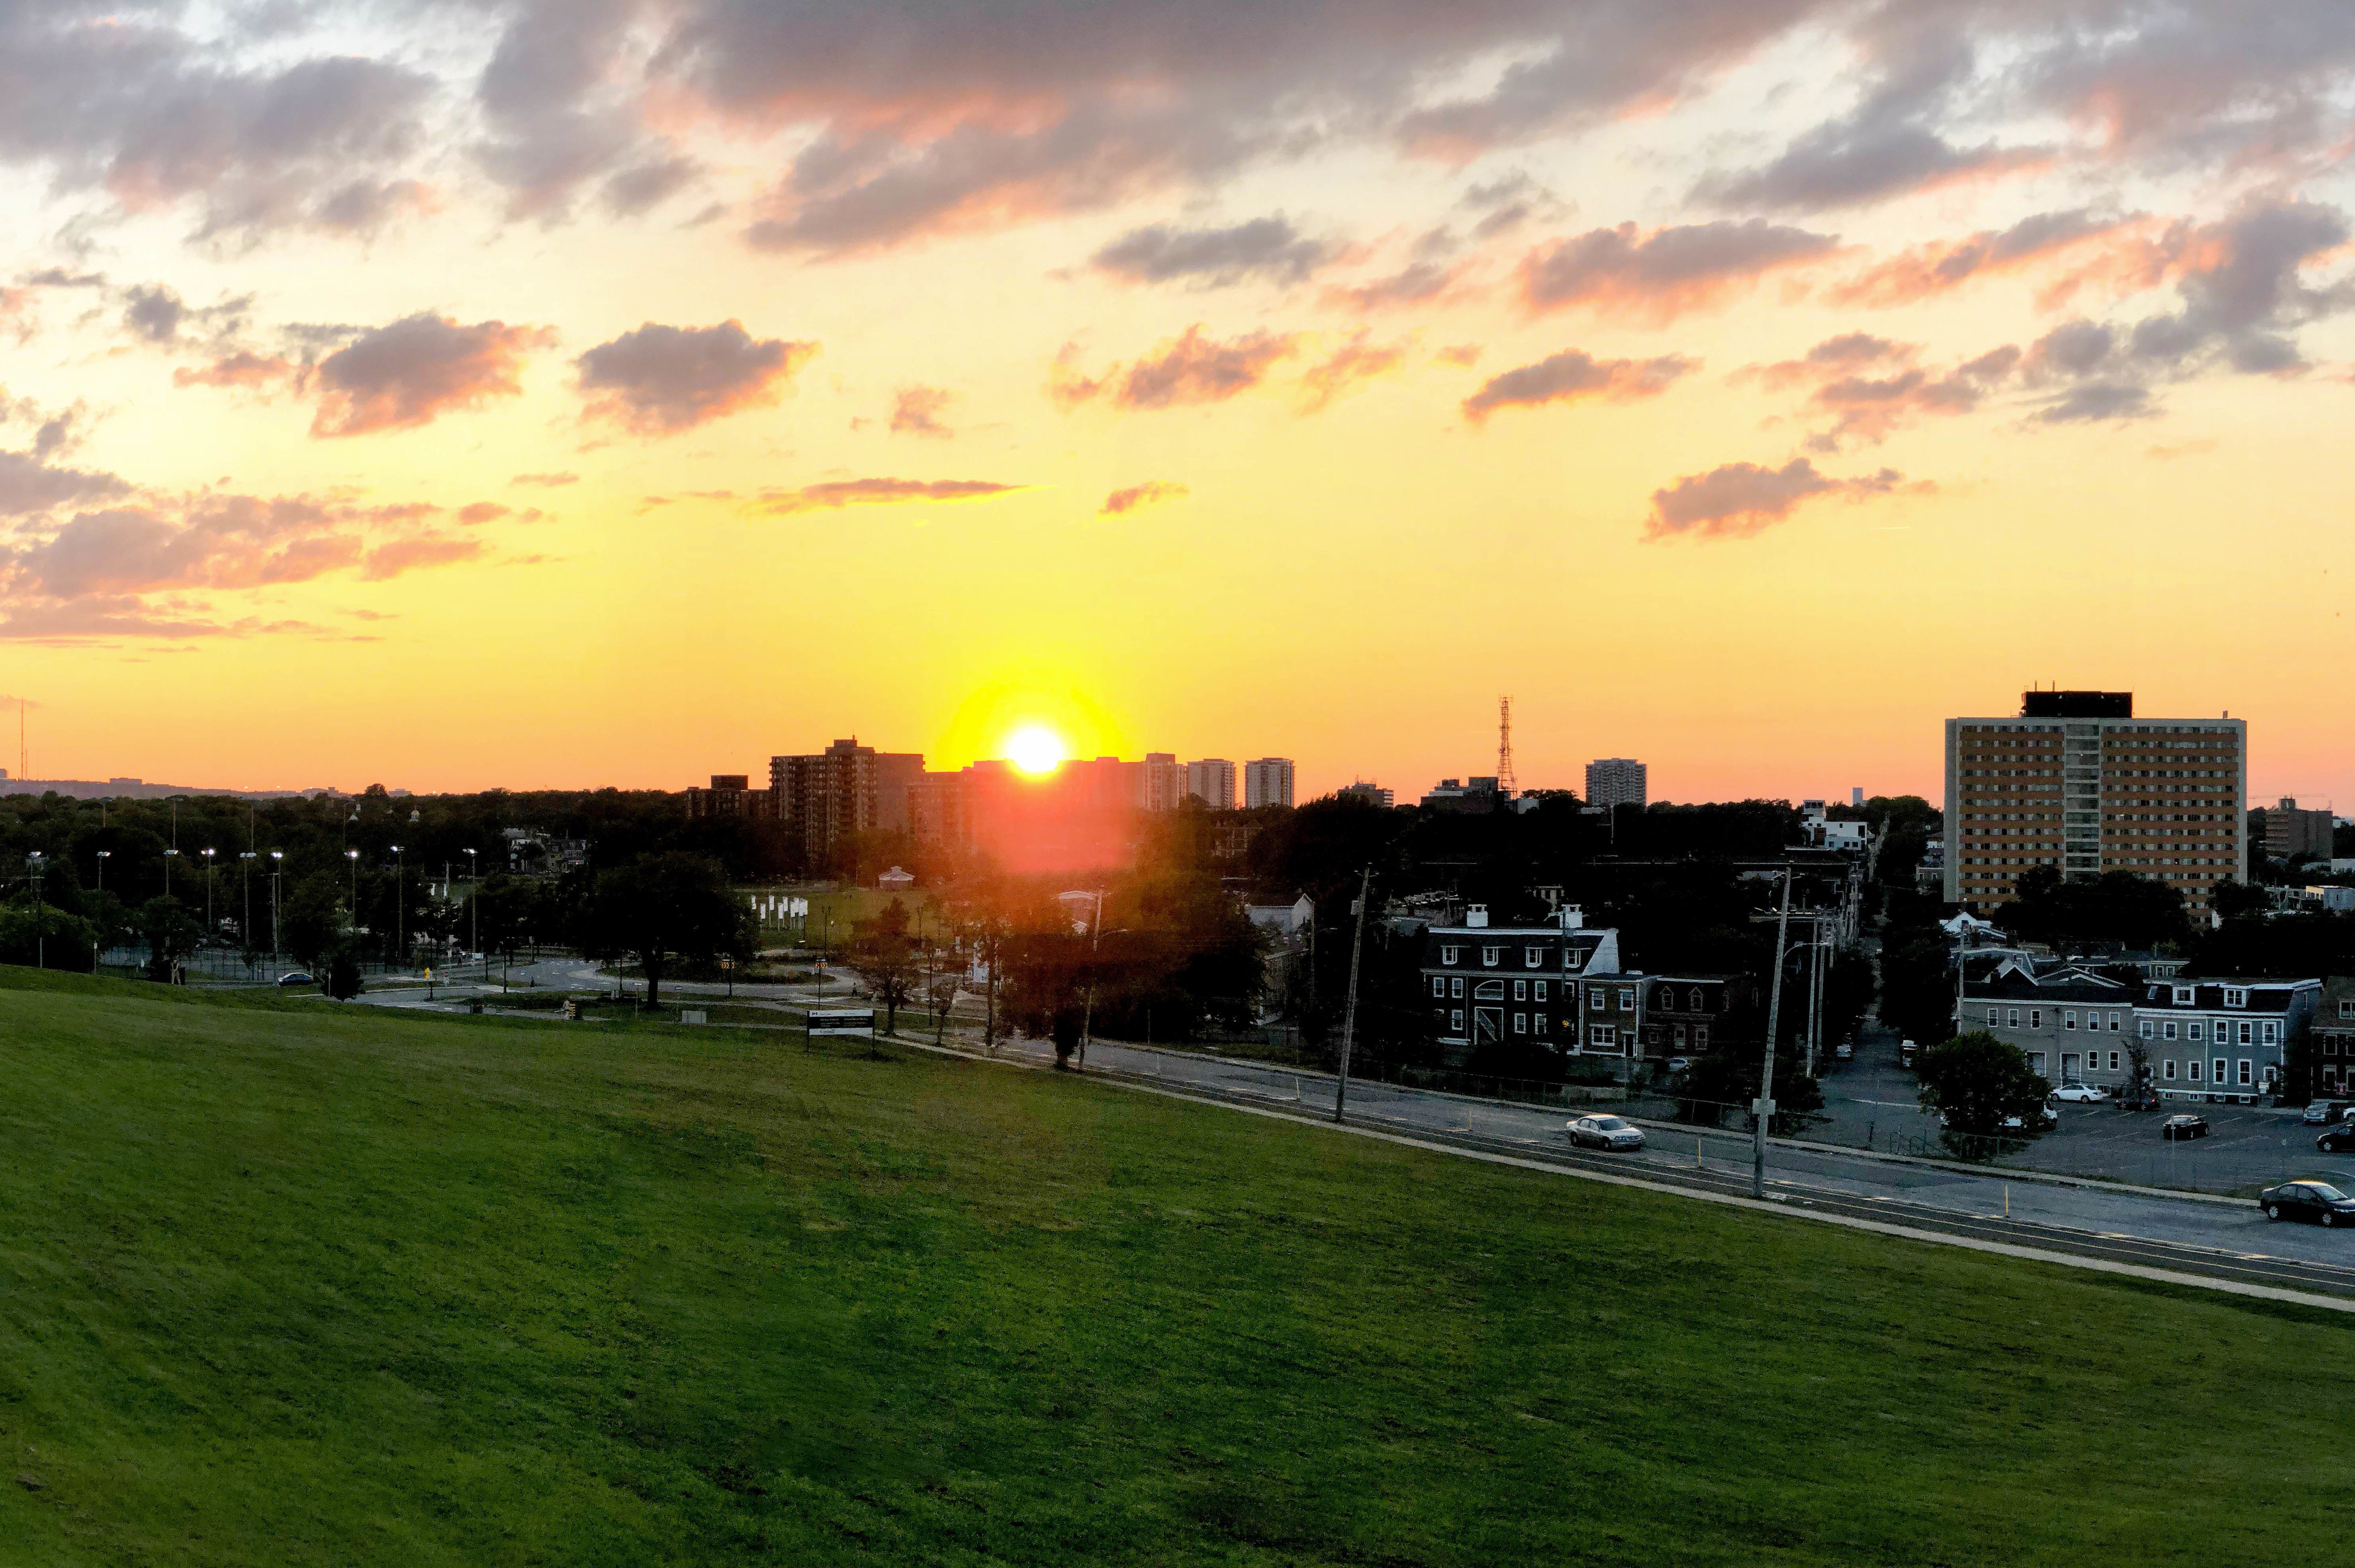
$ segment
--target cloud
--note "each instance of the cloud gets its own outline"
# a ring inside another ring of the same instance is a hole
[[[1097,270],[1135,283],[1182,281],[1204,288],[1229,287],[1255,278],[1287,284],[1304,281],[1336,254],[1336,246],[1305,237],[1279,214],[1226,228],[1184,230],[1159,224],[1128,231],[1096,252],[1090,264]]]
[[[516,514],[514,509],[502,503],[487,502],[479,502],[466,505],[457,513],[458,520],[466,525],[478,525]]]
[[[733,319],[708,328],[684,328],[650,323],[581,355],[576,362],[580,389],[588,399],[587,415],[613,421],[644,435],[674,433],[743,409],[774,405],[798,370],[820,351],[817,343],[752,338],[740,322]]]
[[[46,464],[41,454],[0,450],[0,515],[19,517],[61,506],[106,499],[129,493],[132,487],[119,476],[111,473],[57,468]]]
[[[282,355],[263,355],[240,349],[196,369],[185,366],[175,369],[173,379],[175,387],[202,387],[228,389],[259,390],[297,378],[301,368]]]
[[[322,400],[311,429],[314,437],[345,437],[424,425],[447,410],[479,407],[490,398],[520,396],[520,370],[533,350],[552,344],[550,331],[489,321],[464,325],[449,317],[422,313],[364,333],[319,364],[314,380]]]
[[[1773,271],[1826,259],[1838,247],[1835,237],[1753,219],[1665,228],[1641,237],[1635,223],[1594,230],[1533,249],[1522,260],[1518,273],[1523,301],[1533,311],[1543,312],[1576,305],[1614,308],[1657,323],[1721,302]]]
[[[946,389],[920,385],[902,388],[896,394],[889,429],[893,433],[947,439],[954,432],[939,419],[954,396]]]
[[[1799,138],[1777,158],[1762,168],[1704,179],[1696,196],[1729,207],[1794,211],[1818,211],[1856,207],[1938,186],[2038,167],[2051,161],[2049,148],[1957,147],[1935,132],[1913,122],[1870,111],[1857,119],[1823,125]]]
[[[1824,295],[1832,303],[1890,307],[1909,304],[1949,291],[1975,280],[2059,264],[2067,258],[2091,251],[2107,259],[2072,273],[2048,290],[2039,302],[2050,306],[2094,278],[2106,276],[2141,287],[2154,286],[2164,276],[2165,254],[2144,236],[2151,221],[2142,215],[2105,218],[2082,208],[2036,214],[2000,230],[1982,230],[1962,238],[1914,247],[1829,286]]]
[[[1398,369],[1404,363],[1407,344],[1379,344],[1370,341],[1369,334],[1361,329],[1327,356],[1308,367],[1301,376],[1299,412],[1305,414],[1319,412],[1346,393]]]
[[[1843,480],[1824,476],[1807,458],[1796,458],[1778,470],[1747,462],[1729,463],[1699,474],[1689,475],[1656,492],[1645,535],[1654,540],[1681,535],[1718,537],[1747,537],[1787,518],[1802,503],[1817,496],[1843,495],[1854,500],[1890,493],[1903,483],[1903,476],[1887,468],[1870,475]]]
[[[2091,380],[2072,386],[2044,402],[2032,418],[2043,423],[2124,422],[2150,417],[2158,411],[2150,387],[2125,380]]]
[[[1059,406],[1067,409],[1108,394],[1115,406],[1135,411],[1224,401],[1261,385],[1275,366],[1298,353],[1300,335],[1260,330],[1225,342],[1209,339],[1198,323],[1175,339],[1166,340],[1124,371],[1117,364],[1099,376],[1090,377],[1079,371],[1077,344],[1066,344],[1050,374],[1049,395]]]
[[[1513,407],[1535,408],[1561,402],[1628,402],[1657,396],[1678,380],[1699,368],[1699,362],[1673,354],[1646,360],[1622,359],[1598,361],[1582,350],[1567,350],[1492,377],[1461,405],[1466,418],[1478,425],[1497,410]]]
[[[1976,409],[1988,394],[2009,382],[2021,357],[2016,349],[2002,349],[1942,373],[1918,366],[1919,345],[1897,343],[1869,333],[1852,332],[1818,342],[1803,358],[1748,368],[1735,378],[1754,378],[1770,391],[1802,386],[1809,387],[1806,413],[1830,416],[1834,423],[1811,434],[1806,443],[1810,450],[1833,453],[1853,439],[1876,443],[1925,418],[1960,415]]]
[[[580,482],[580,474],[569,471],[519,473],[512,476],[508,482],[512,486],[555,488],[571,485]]]
[[[382,581],[411,570],[480,559],[488,548],[479,540],[428,535],[393,541],[371,550],[366,557],[361,575],[364,581]]]
[[[1125,514],[1162,502],[1180,499],[1189,494],[1188,487],[1181,483],[1156,481],[1114,490],[1109,493],[1100,509],[1099,515],[1114,516]]]
[[[1465,275],[1462,265],[1423,259],[1361,283],[1336,285],[1323,291],[1324,301],[1328,306],[1367,313],[1385,310],[1428,305],[1454,292]]]
[[[820,483],[788,491],[774,490],[764,492],[751,508],[760,513],[780,515],[861,505],[890,504],[922,502],[950,503],[990,498],[1021,490],[1024,486],[976,481],[916,481],[890,478],[864,478]]]

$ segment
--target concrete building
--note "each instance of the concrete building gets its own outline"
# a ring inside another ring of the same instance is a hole
[[[1475,777],[1465,780],[1444,779],[1420,800],[1423,806],[1436,810],[1471,814],[1487,814],[1501,809],[1506,798],[1499,789],[1497,779],[1492,777]]]
[[[1273,806],[1292,807],[1295,803],[1295,765],[1290,758],[1265,758],[1249,762],[1244,767],[1244,802],[1247,810]]]
[[[1603,808],[1629,805],[1640,808],[1647,804],[1647,766],[1637,760],[1615,758],[1592,760],[1585,768],[1585,802],[1590,806]]]
[[[770,778],[771,812],[799,837],[804,853],[812,863],[822,863],[854,833],[877,831],[903,831],[911,827],[910,789],[925,777],[922,754],[887,754],[859,745],[855,737],[835,740],[824,753],[772,758]]]
[[[1138,792],[1140,807],[1149,811],[1170,811],[1178,809],[1188,795],[1188,767],[1178,762],[1175,754],[1148,753],[1140,766]]]
[[[1337,791],[1337,795],[1342,798],[1360,800],[1385,810],[1393,808],[1395,799],[1393,790],[1368,781],[1357,780]]]
[[[2127,693],[2030,692],[2016,716],[1946,720],[1944,897],[1982,908],[2010,901],[2017,878],[2030,867],[2051,866],[2073,877],[2122,869],[2162,881],[2179,891],[2195,919],[2208,915],[2215,885],[2241,879],[2245,860],[2246,721],[2218,719],[2137,719]]]
[[[1227,759],[1204,759],[1186,763],[1186,793],[1214,811],[1234,810],[1236,799],[1236,767]]]
[[[687,816],[691,820],[734,816],[764,816],[770,813],[767,793],[750,789],[750,775],[712,775],[709,788],[690,787],[685,793]]]
[[[2262,821],[2262,842],[2268,857],[2286,861],[2299,855],[2327,862],[2333,857],[2336,824],[2331,811],[2299,810],[2295,798],[2283,797],[2275,807],[2261,809],[2256,814]]]

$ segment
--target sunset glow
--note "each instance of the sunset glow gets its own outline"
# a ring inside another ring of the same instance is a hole
[[[848,734],[963,767],[1036,719],[1084,756],[1296,757],[1303,800],[1366,777],[1413,796],[1440,778],[1494,771],[1494,686],[1511,686],[1520,783],[1574,789],[1589,758],[1642,756],[1662,799],[1939,789],[1939,715],[1988,711],[2032,683],[2137,691],[2151,710],[2248,718],[2253,795],[2355,801],[2355,771],[2322,734],[2355,640],[2333,597],[2355,565],[2344,513],[2355,345],[2355,179],[2346,160],[2355,9],[2319,5],[2294,52],[2268,40],[2263,7],[1965,2],[1890,27],[1833,5],[1396,6],[752,5],[553,6],[490,0],[457,32],[433,10],[314,6],[140,7],[137,51],[107,7],[41,6],[0,30],[78,110],[0,148],[0,484],[2,695],[27,697],[34,775],[256,786],[668,787]],[[665,745],[603,718],[656,710]]]
[[[1042,726],[1031,726],[1016,731],[1006,740],[1005,756],[1021,771],[1037,777],[1050,772],[1066,758],[1068,753],[1063,741],[1051,731]]]

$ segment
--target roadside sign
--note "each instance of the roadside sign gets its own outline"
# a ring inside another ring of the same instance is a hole
[[[872,1038],[875,1032],[875,1012],[872,1008],[861,1009],[813,1009],[807,1014],[807,1036],[811,1038],[833,1036],[860,1036]]]

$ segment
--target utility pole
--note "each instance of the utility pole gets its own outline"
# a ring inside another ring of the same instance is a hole
[[[1083,1028],[1078,1054],[1079,1067],[1083,1071],[1086,1064],[1088,1046],[1092,1038],[1092,1001],[1096,984],[1095,963],[1100,943],[1102,910],[1103,892],[1101,888],[1096,891],[1091,933],[1090,969],[1083,1010]]]
[[[1345,1004],[1344,1030],[1337,1084],[1334,1119],[1337,1125],[1345,1120],[1346,1096],[1353,1045],[1354,1017],[1357,1005],[1363,932],[1369,894],[1371,866],[1369,863],[1361,874],[1360,895],[1357,904],[1348,994]]]
[[[1776,1037],[1790,910],[1792,869],[1786,864],[1779,918],[1760,1094],[1753,1103],[1754,1133],[1753,1196],[1763,1199],[1769,1122],[1774,1109],[1772,1092]]]

